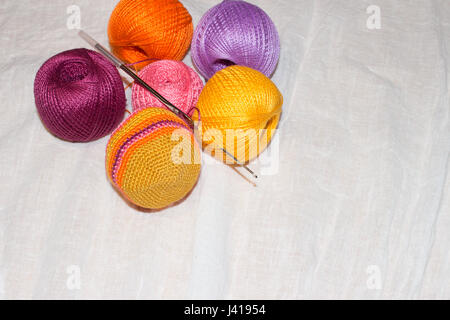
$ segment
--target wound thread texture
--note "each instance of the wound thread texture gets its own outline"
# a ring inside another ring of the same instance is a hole
[[[75,142],[85,142],[98,139],[112,132],[124,117],[126,101],[125,94],[121,78],[116,68],[106,59],[98,53],[87,49],[74,49],[62,52],[52,57],[43,64],[37,73],[34,83],[35,104],[40,117],[46,128],[54,135],[65,140]]]
[[[191,68],[180,61],[168,60],[161,60],[150,64],[144,68],[139,72],[139,76],[148,84],[159,93],[178,108],[187,114],[191,115],[196,104],[201,91],[203,87],[203,83],[198,74]],[[166,108],[159,100],[139,84],[135,83],[132,89],[132,105],[134,111],[148,107],[157,107]]]
[[[189,13],[179,1],[175,0],[121,0],[114,9],[111,15],[108,26],[108,34],[109,40],[113,53],[118,57],[127,63],[132,63],[143,60],[150,59],[160,60],[161,59],[182,60],[188,50],[192,38],[193,30],[192,19]],[[135,65],[136,69],[139,70],[151,62],[149,60]]]
[[[195,185],[200,172],[200,149],[191,131],[184,122],[170,111],[160,108],[146,108],[132,113],[112,134],[106,149],[106,171],[110,180],[126,198],[136,205],[144,208],[157,209],[165,207],[185,197]]]
[[[191,53],[194,64],[203,76],[209,79],[216,72],[230,65],[241,65],[250,67],[259,71],[269,77],[274,71],[279,58],[280,48],[280,40],[274,24],[268,15],[260,8],[244,1],[226,0],[207,11],[201,19],[194,32],[191,48]]]
[[[214,147],[218,146],[226,149],[242,162],[246,162],[258,156],[266,147],[270,141],[278,123],[282,108],[283,99],[280,92],[272,81],[259,71],[243,66],[231,66],[217,72],[206,84],[200,95],[197,107],[200,111],[203,137],[203,143],[205,147],[212,143]]]

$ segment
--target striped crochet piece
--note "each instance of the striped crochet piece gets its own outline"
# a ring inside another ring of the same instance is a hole
[[[113,132],[107,145],[106,154],[106,169],[108,177],[114,186],[130,201],[140,207],[154,209],[164,208],[184,198],[194,186],[200,173],[200,162],[201,152],[192,132],[185,122],[169,111],[161,108],[148,108],[134,112]]]

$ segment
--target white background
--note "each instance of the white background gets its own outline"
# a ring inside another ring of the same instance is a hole
[[[450,298],[450,183],[448,173],[450,140],[449,101],[450,0],[435,1],[253,0],[271,16],[277,26],[282,42],[281,60],[272,79],[284,95],[283,114],[279,133],[279,168],[276,174],[262,177],[255,188],[228,167],[220,164],[203,166],[199,182],[188,198],[176,206],[154,213],[140,212],[126,204],[107,181],[104,166],[104,152],[108,137],[86,144],[63,142],[50,135],[39,120],[34,103],[33,83],[36,72],[44,61],[60,51],[87,46],[66,24],[68,6],[75,4],[81,8],[81,27],[101,42],[107,44],[106,25],[116,1],[26,1],[2,0],[0,6],[0,298],[382,298]],[[210,0],[183,0],[196,25],[203,13],[219,1]],[[368,8],[372,4],[381,8],[381,29],[367,29]],[[189,54],[184,61],[192,66]]]

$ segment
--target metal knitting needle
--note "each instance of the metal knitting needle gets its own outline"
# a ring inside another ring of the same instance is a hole
[[[122,70],[136,81],[140,85],[146,89],[158,99],[162,103],[170,110],[177,115],[185,120],[192,129],[194,129],[194,121],[188,115],[178,108],[171,103],[139,77],[136,73],[120,60],[111,53],[104,47],[81,29],[78,34],[82,38],[100,53],[113,63],[116,67]],[[253,177],[258,178],[258,176],[246,165],[240,161],[226,150],[224,148],[220,148],[239,165],[249,172]]]

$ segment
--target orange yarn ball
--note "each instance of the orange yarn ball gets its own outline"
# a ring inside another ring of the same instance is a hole
[[[109,20],[108,31],[109,40],[113,53],[127,63],[133,63],[147,59],[162,60],[160,59],[182,60],[189,48],[193,33],[192,17],[184,6],[177,0],[121,0],[114,9]],[[146,61],[136,65],[136,69],[140,70],[152,61]]]

